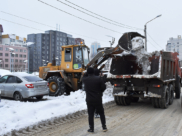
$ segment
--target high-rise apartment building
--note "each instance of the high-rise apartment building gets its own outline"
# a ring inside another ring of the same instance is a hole
[[[97,53],[97,49],[100,48],[101,48],[101,47],[100,43],[96,42],[95,42],[91,44],[91,60]]]
[[[27,37],[27,42],[31,42],[35,43],[31,45],[29,47],[30,52],[29,53],[29,68],[30,72],[38,71],[39,67],[42,66],[46,65],[48,62],[52,62],[52,61],[55,57],[56,61],[56,65],[60,65],[61,63],[61,50],[63,45],[72,45],[76,44],[75,40],[76,39],[72,37],[72,35],[62,32],[58,31],[50,30],[49,31],[45,31],[45,33],[33,34],[29,34]]]
[[[181,61],[182,59],[182,40],[180,35],[179,34],[177,38],[171,38],[167,41],[166,50],[166,51],[177,52],[179,53],[179,56],[178,56]]]

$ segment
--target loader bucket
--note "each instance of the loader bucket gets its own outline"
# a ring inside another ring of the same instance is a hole
[[[130,51],[132,50],[132,44],[131,40],[135,37],[139,37],[146,38],[140,34],[136,32],[127,32],[129,33],[124,33],[120,39],[119,38],[118,45],[125,50]]]

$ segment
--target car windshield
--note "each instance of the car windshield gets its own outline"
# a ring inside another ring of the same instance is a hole
[[[31,82],[43,81],[44,80],[40,78],[35,76],[25,76],[23,77],[26,81]]]
[[[84,63],[85,66],[89,63],[88,50],[86,47],[81,48],[83,49],[83,53]]]

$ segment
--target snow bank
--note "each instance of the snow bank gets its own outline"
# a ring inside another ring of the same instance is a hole
[[[1,69],[0,70],[0,75],[1,77],[8,74],[12,74],[9,70]]]
[[[27,126],[32,125],[39,122],[43,120],[49,119],[53,117],[64,116],[71,113],[82,110],[87,108],[86,105],[85,99],[86,95],[82,90],[79,90],[75,92],[71,92],[71,96],[65,96],[53,97],[45,96],[44,98],[48,99],[47,100],[38,102],[21,102],[12,100],[2,99],[1,103],[0,104],[0,135],[1,135],[10,131],[13,129],[19,130],[17,129],[23,128]],[[103,103],[110,102],[108,101],[113,101],[112,91],[112,87],[111,85],[107,83],[107,88],[104,93],[103,96]]]

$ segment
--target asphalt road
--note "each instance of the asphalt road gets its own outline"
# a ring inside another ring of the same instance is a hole
[[[108,107],[105,111],[106,119],[108,131],[106,132],[102,132],[102,128],[101,126],[100,119],[95,119],[95,132],[92,134],[88,133],[87,130],[89,128],[88,123],[88,116],[89,115],[85,114],[81,117],[77,119],[61,125],[56,126],[50,129],[46,129],[36,134],[38,136],[58,136],[62,135],[67,136],[103,136],[101,135],[108,136],[149,136],[181,136],[182,134],[182,111],[179,99],[174,99],[174,103],[167,108],[169,109],[165,109],[153,108],[151,103],[149,99],[145,99],[147,100],[141,100],[137,103],[133,103],[129,106],[118,106],[114,104],[114,105],[109,108]]]

